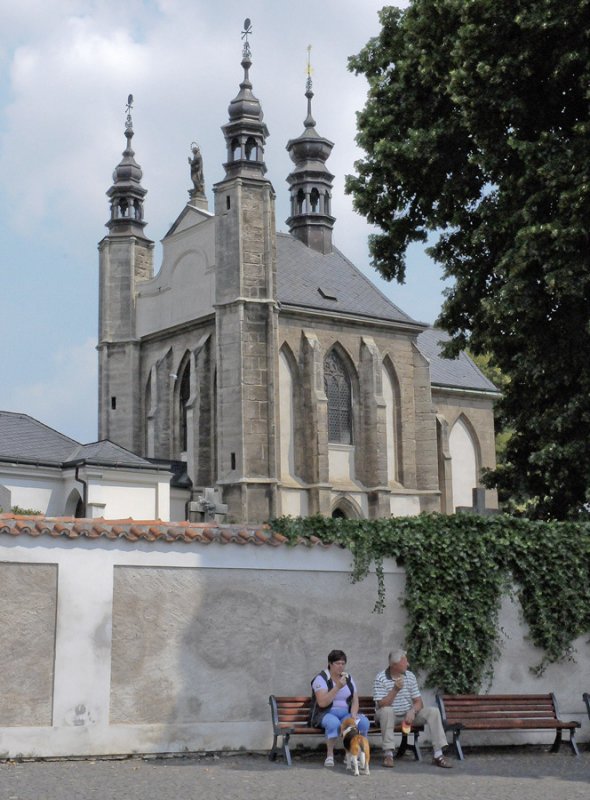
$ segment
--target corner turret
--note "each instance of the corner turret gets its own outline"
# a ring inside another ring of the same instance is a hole
[[[227,161],[224,165],[226,178],[241,177],[258,177],[263,178],[266,172],[266,166],[264,162],[264,146],[269,133],[266,125],[263,121],[263,113],[260,103],[252,91],[252,84],[249,78],[249,71],[252,64],[250,46],[247,38],[251,31],[250,23],[245,29],[241,37],[245,39],[243,49],[241,65],[244,71],[244,77],[238,94],[230,103],[228,108],[229,122],[222,127],[227,147]]]
[[[113,184],[107,193],[111,203],[111,218],[107,223],[108,233],[99,244],[99,327],[97,348],[99,355],[99,439],[108,439],[136,453],[143,452],[143,429],[141,415],[140,347],[136,332],[136,300],[139,283],[153,278],[153,242],[144,235],[143,203],[146,191],[141,184],[142,172],[134,157],[131,141],[133,134],[131,115],[133,97],[129,94],[125,130],[127,142],[122,159],[113,174]]]
[[[131,113],[133,101],[133,96],[129,95],[126,108],[127,114],[125,128],[125,135],[127,143],[122,160],[113,172],[113,184],[106,194],[110,198],[111,214],[110,220],[106,224],[109,229],[110,235],[117,234],[133,234],[143,236],[143,229],[146,224],[144,220],[144,198],[148,191],[141,186],[142,170],[135,160],[135,154],[131,144],[134,134]]]
[[[307,116],[304,122],[304,131],[301,136],[288,142],[286,148],[295,166],[287,179],[290,186],[291,214],[286,222],[292,235],[308,246],[322,253],[329,253],[332,249],[332,232],[335,218],[331,216],[331,203],[333,175],[328,170],[325,163],[329,157],[334,146],[332,142],[320,136],[315,129],[315,121],[312,114],[311,103],[314,94],[312,90],[311,69],[308,61],[308,75],[305,95],[307,99]]]
[[[263,122],[260,104],[252,93],[248,73],[251,63],[250,47],[247,40],[252,31],[250,20],[246,19],[242,36],[246,40],[242,55],[244,74],[239,93],[229,106],[229,122],[222,128],[229,149],[224,179],[215,185],[215,274],[217,418],[217,488],[221,489],[231,517],[251,522],[271,519],[277,513],[278,409],[274,392],[278,382],[278,306],[276,298],[276,231],[273,187],[266,177],[263,153],[267,130]]]

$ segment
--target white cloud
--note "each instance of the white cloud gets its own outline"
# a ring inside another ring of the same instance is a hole
[[[69,368],[79,340],[90,340],[96,331],[98,262],[95,245],[103,237],[109,212],[105,195],[124,146],[125,103],[129,93],[135,95],[133,145],[147,191],[146,205],[147,235],[158,242],[185,205],[190,182],[187,159],[193,139],[202,147],[209,200],[213,184],[224,176],[225,145],[220,128],[227,120],[227,107],[241,83],[241,28],[246,15],[253,20],[251,77],[271,134],[266,149],[267,172],[277,192],[277,226],[282,230],[288,213],[287,176],[292,166],[284,145],[304,130],[306,46],[311,42],[314,90],[313,110],[319,132],[336,143],[328,165],[336,177],[333,210],[336,216],[335,242],[361,269],[368,264],[367,223],[352,212],[352,200],[343,193],[344,177],[360,154],[355,144],[355,113],[365,102],[366,84],[347,70],[347,57],[359,51],[379,29],[377,14],[383,0],[301,0],[296,4],[265,0],[92,0],[0,0],[2,15],[0,61],[6,68],[0,81],[0,239],[4,245],[0,260],[11,299],[4,316],[10,349],[11,388],[0,385],[0,409],[16,395],[23,404],[33,395],[43,422],[43,393],[56,414],[60,387],[71,383]],[[63,419],[90,439],[96,430],[96,394],[94,390]],[[52,361],[57,340],[69,356],[55,363],[56,381],[29,385],[31,353],[43,365]],[[42,306],[42,316],[47,325],[60,324],[45,336],[22,313],[34,297]],[[413,310],[423,302],[415,297],[401,307],[418,317],[430,319],[435,315]],[[97,354],[88,354],[95,383]],[[387,285],[385,291],[396,302],[398,289]],[[81,390],[79,382],[68,389],[70,398]],[[424,279],[417,292],[421,299],[427,295]],[[433,285],[434,307],[441,287]]]

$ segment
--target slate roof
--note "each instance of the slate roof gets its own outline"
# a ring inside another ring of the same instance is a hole
[[[329,254],[323,254],[304,244],[289,234],[277,233],[277,294],[280,302],[301,307],[354,315],[421,326],[422,324],[414,320],[394,304],[355,266],[336,247]]]
[[[0,411],[0,460],[13,460],[60,465],[80,445],[76,441],[47,426],[26,414]]]
[[[61,467],[77,462],[90,463],[103,466],[124,467],[139,469],[169,469],[169,465],[165,466],[154,464],[107,440],[84,445],[57,431],[28,415],[19,413],[0,411],[0,461],[8,461],[39,464]]]
[[[331,253],[323,254],[307,246],[289,234],[277,233],[277,294],[280,302],[300,307],[409,324],[419,330],[424,329],[425,325],[413,319],[394,304],[356,267],[335,247]],[[455,359],[446,359],[441,356],[439,342],[449,340],[448,334],[429,326],[418,335],[417,344],[420,351],[430,362],[431,381],[432,385],[481,391],[499,394],[492,382],[487,379],[465,352]]]
[[[499,395],[499,391],[491,381],[485,377],[481,371],[465,352],[461,352],[457,358],[453,359],[443,358],[440,353],[441,347],[440,342],[448,341],[451,337],[442,330],[431,327],[419,334],[417,342],[420,351],[430,362],[431,385],[436,386],[475,390],[493,393]]]
[[[164,466],[155,464],[108,440],[104,440],[93,443],[78,446],[65,461],[65,465],[72,462],[83,461],[87,463],[98,464],[106,466],[125,467],[144,469],[169,469],[169,465]]]
[[[289,540],[282,534],[272,531],[268,525],[249,526],[231,525],[222,525],[215,523],[164,522],[160,520],[137,521],[130,519],[121,520],[81,519],[70,517],[49,517],[25,515],[0,514],[0,535],[39,537],[44,536],[73,540],[102,538],[115,541],[123,540],[131,542],[166,543],[181,541],[191,544],[207,545],[211,543],[278,547],[287,544]],[[298,538],[296,544],[308,547],[313,546],[330,547],[314,536]]]

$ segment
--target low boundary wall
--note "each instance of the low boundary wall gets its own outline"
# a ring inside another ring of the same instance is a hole
[[[372,613],[377,587],[374,574],[354,586],[350,581],[351,554],[337,545],[289,546],[274,540],[262,541],[228,529],[210,541],[135,542],[98,536],[94,539],[0,534],[0,577],[3,599],[0,614],[0,758],[78,756],[223,750],[265,750],[272,740],[268,694],[307,694],[312,676],[324,666],[330,648],[344,648],[361,694],[371,694],[374,674],[385,666],[388,650],[403,641],[405,616],[401,603],[405,574],[393,562],[385,563],[386,607],[383,614]],[[529,670],[542,656],[528,644],[517,604],[506,597],[501,610],[502,656],[496,667],[492,692],[556,692],[562,718],[582,720],[579,740],[590,739],[590,724],[583,710],[582,691],[590,691],[590,644],[580,639],[576,661],[552,666],[538,679]],[[520,736],[495,734],[490,741],[551,741],[551,734],[529,733]],[[465,744],[488,741],[474,735]],[[424,691],[426,703],[433,700],[432,692]]]

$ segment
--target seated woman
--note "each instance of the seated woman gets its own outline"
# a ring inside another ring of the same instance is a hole
[[[340,721],[350,715],[357,721],[358,731],[365,736],[369,727],[369,720],[364,716],[358,714],[359,704],[358,694],[355,683],[345,671],[347,660],[345,653],[340,650],[332,650],[328,656],[328,670],[322,670],[311,682],[316,702],[312,714],[311,724],[315,727],[323,727],[326,733],[327,745],[327,755],[323,766],[334,767],[334,748],[335,742],[339,735]]]

